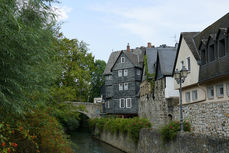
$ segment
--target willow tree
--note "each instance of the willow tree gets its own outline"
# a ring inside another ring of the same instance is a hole
[[[52,0],[29,0],[20,2],[15,0],[0,0],[0,74],[0,109],[1,117],[6,117],[13,113],[21,114],[32,107],[47,100],[49,89],[56,77],[59,70],[58,62],[59,54],[56,47],[57,42],[56,33],[55,18],[51,8]]]

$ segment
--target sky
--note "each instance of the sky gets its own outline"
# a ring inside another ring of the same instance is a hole
[[[128,42],[131,49],[142,46],[147,46],[147,42],[151,42],[153,45],[158,46],[162,44],[166,44],[173,47],[179,40],[180,34],[182,32],[190,32],[201,31],[224,15],[229,12],[229,0],[148,0],[58,0],[61,2],[54,6],[57,10],[58,16],[58,20],[61,24],[61,31],[68,39],[77,39],[88,44],[89,51],[95,56],[95,59],[99,59],[107,61],[111,52],[119,50],[125,50]]]

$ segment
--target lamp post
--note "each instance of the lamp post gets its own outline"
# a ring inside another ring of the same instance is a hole
[[[177,68],[174,75],[176,81],[178,82],[176,83],[180,85],[179,89],[180,95],[180,118],[181,132],[185,131],[184,130],[183,125],[183,118],[182,103],[182,82],[183,84],[186,77],[187,77],[188,71],[185,67],[185,66],[182,65],[182,68],[179,72]]]

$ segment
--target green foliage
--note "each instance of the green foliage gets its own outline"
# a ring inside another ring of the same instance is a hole
[[[79,126],[79,119],[80,121],[79,115],[81,114],[76,110],[81,110],[81,111],[85,109],[85,106],[79,106],[78,108],[74,106],[70,103],[65,103],[61,102],[63,103],[50,103],[48,106],[48,111],[50,115],[55,117],[67,130],[72,131],[76,130]]]
[[[154,91],[155,81],[155,73],[150,74],[148,70],[147,61],[147,57],[145,54],[144,58],[145,72],[146,76],[146,80],[150,83],[151,87],[151,91],[153,92]]]
[[[106,66],[106,62],[102,60],[95,60],[94,65],[94,69],[91,74],[92,75],[92,79],[91,83],[92,87],[91,92],[90,101],[94,101],[92,100],[96,97],[100,97],[101,96],[101,92],[100,92],[103,85],[104,85],[105,81],[103,74],[104,71]]]
[[[113,134],[118,134],[119,132],[123,134],[128,134],[131,139],[136,143],[138,142],[139,137],[139,133],[142,128],[149,128],[151,127],[151,123],[146,119],[134,118],[130,118],[126,119],[122,118],[96,118],[94,119],[90,119],[89,122],[89,126],[92,131],[94,131],[96,127],[97,129],[98,127],[99,132],[106,131],[110,132]]]
[[[72,39],[70,40],[66,38],[62,38],[60,41],[59,48],[61,52],[62,59],[61,62],[61,66],[63,67],[63,71],[61,75],[60,75],[55,87],[53,88],[53,92],[52,92],[55,99],[55,101],[61,102],[66,101],[78,101],[85,102],[89,100],[88,97],[90,95],[91,87],[91,82],[92,78],[91,73],[94,68],[94,58],[91,53],[88,53],[88,49],[86,44],[84,42],[80,42],[76,39]]]
[[[47,101],[49,88],[57,77],[59,66],[57,58],[59,54],[56,47],[57,40],[55,35],[56,33],[56,29],[52,13],[50,9],[52,0],[31,0],[25,5],[20,5],[14,0],[0,0],[0,16],[1,20],[0,25],[0,44],[1,48],[0,55],[0,105],[0,111],[5,113],[1,113],[1,118],[5,118],[9,117],[9,114],[23,114],[23,112],[30,110],[31,106],[35,106],[39,103]]]
[[[0,152],[5,152],[9,150],[9,149],[13,152],[17,152],[30,153],[32,152],[37,153],[41,152],[43,153],[47,153],[51,152],[60,153],[72,152],[69,141],[64,133],[62,127],[59,123],[54,117],[50,116],[48,110],[38,109],[40,110],[35,110],[30,113],[26,114],[26,119],[15,118],[15,121],[10,123],[4,122],[0,122],[0,140],[1,144]]]
[[[180,122],[178,121],[173,121],[171,122],[167,125],[163,126],[160,130],[161,136],[163,141],[166,142],[167,142],[174,139],[175,137],[176,139],[177,132],[180,131]],[[190,131],[191,129],[191,124],[189,122],[185,121],[184,122],[184,131]]]

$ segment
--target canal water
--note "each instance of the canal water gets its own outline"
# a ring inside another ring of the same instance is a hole
[[[78,132],[73,132],[69,135],[71,135],[71,139],[73,143],[73,148],[75,153],[125,153],[111,146],[96,139],[92,138],[88,130],[88,128],[81,128],[76,131]]]

